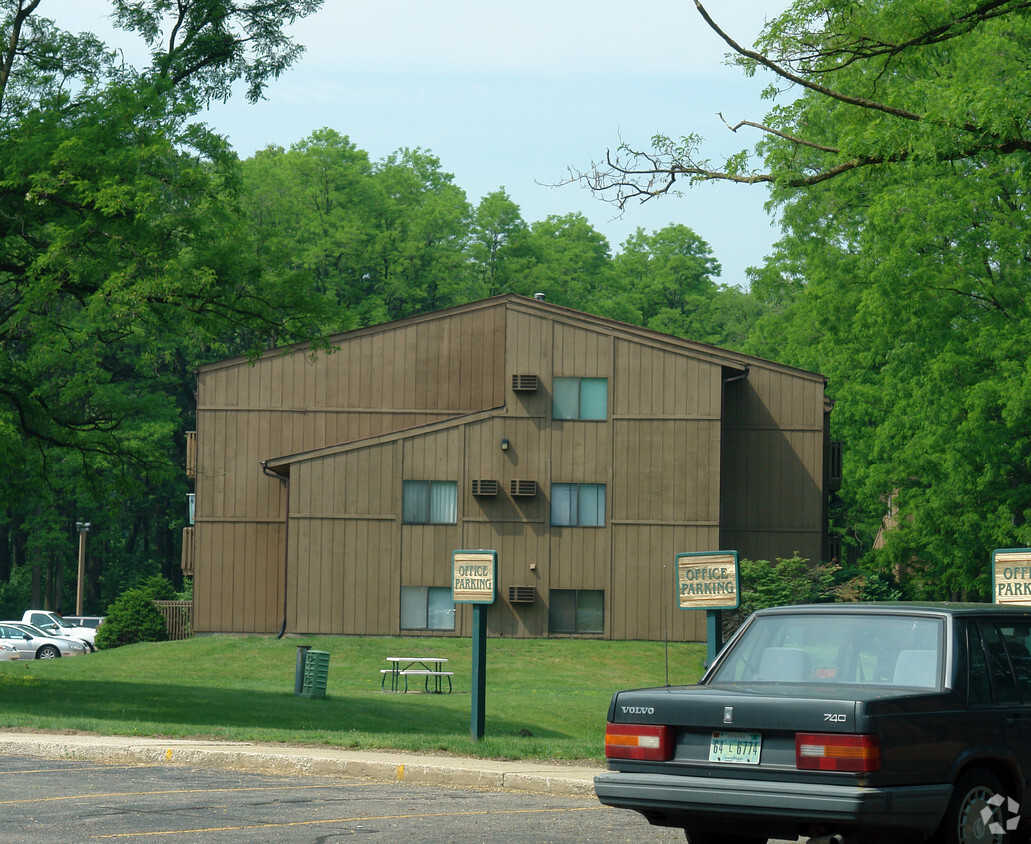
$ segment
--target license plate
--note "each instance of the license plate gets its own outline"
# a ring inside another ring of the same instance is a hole
[[[713,732],[711,739],[709,758],[709,762],[749,764],[754,765],[759,764],[761,748],[761,733]]]

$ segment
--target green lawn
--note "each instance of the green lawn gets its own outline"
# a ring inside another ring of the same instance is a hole
[[[666,658],[662,642],[489,639],[487,646],[486,731],[480,743],[470,739],[471,640],[466,639],[311,637],[278,639],[253,636],[213,636],[181,642],[134,645],[80,657],[46,661],[0,663],[0,727],[145,736],[194,737],[230,740],[318,744],[367,749],[385,748],[517,759],[601,759],[606,713],[611,694],[618,689],[665,684]],[[453,695],[382,693],[379,672],[389,655],[441,656],[449,660],[447,668],[455,672]],[[330,653],[326,698],[310,698],[294,695],[297,645],[307,645]],[[671,642],[668,653],[670,683],[692,683],[701,675],[705,644]]]

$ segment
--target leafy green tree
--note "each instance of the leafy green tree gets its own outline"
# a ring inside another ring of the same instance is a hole
[[[239,175],[234,156],[220,138],[192,120],[210,100],[225,98],[235,81],[245,81],[252,99],[299,56],[299,48],[283,31],[284,25],[317,9],[321,0],[228,3],[223,0],[145,1],[111,0],[113,22],[151,47],[150,64],[134,69],[92,35],[68,33],[40,14],[41,0],[4,0],[0,5],[0,462],[6,475],[28,478],[6,502],[5,520],[19,529],[8,536],[25,544],[12,555],[47,566],[47,598],[61,604],[55,590],[56,570],[70,560],[75,518],[84,516],[110,531],[106,539],[127,549],[145,526],[159,545],[171,545],[172,524],[129,522],[120,507],[122,501],[160,494],[165,512],[184,494],[182,432],[192,410],[190,367],[202,356],[232,348],[260,349],[269,339],[308,336],[307,307],[303,300],[269,302],[242,244],[247,240],[233,202]],[[141,560],[147,542],[139,542],[132,556]],[[94,591],[101,574],[91,566]]]
[[[389,156],[376,167],[373,181],[376,192],[373,209],[375,229],[370,251],[371,267],[369,282],[371,289],[370,301],[380,306],[388,320],[443,308],[466,300],[465,247],[471,210],[463,190],[454,184],[452,175],[443,171],[439,159],[420,149],[404,149]]]
[[[845,441],[844,529],[871,562],[900,575],[916,595],[987,598],[991,549],[1031,543],[1027,504],[1029,492],[1028,358],[1019,339],[1028,332],[1028,150],[1019,133],[1029,98],[1022,55],[1031,40],[1028,12],[1021,3],[799,3],[765,29],[758,53],[732,45],[746,69],[766,67],[802,91],[795,102],[774,109],[760,125],[763,170],[748,170],[743,158],[723,170],[688,164],[684,145],[664,162],[684,177],[768,181],[782,213],[784,235],[752,287],[770,309],[749,341],[748,350],[826,373],[836,405],[832,418],[835,436]],[[897,526],[871,551],[890,494],[899,508]]]
[[[261,262],[264,285],[273,299],[302,290],[307,301],[319,304],[319,326],[326,332],[373,324],[466,301],[469,289],[464,248],[471,211],[462,191],[442,169],[438,158],[419,150],[402,150],[375,164],[345,136],[325,128],[285,150],[272,146],[244,162],[243,206],[254,231],[255,259]]]
[[[551,216],[531,224],[528,242],[534,264],[525,274],[515,292],[525,295],[544,293],[547,301],[568,307],[600,313],[598,303],[604,302],[614,283],[609,243],[580,212]]]
[[[370,212],[374,200],[373,167],[367,154],[333,129],[321,129],[287,149],[269,146],[243,162],[243,187],[241,202],[251,230],[255,262],[260,265],[263,285],[272,301],[280,298],[285,289],[303,290],[309,301],[321,303],[320,326],[329,333],[358,326],[354,309],[359,308],[370,293],[368,279],[372,276],[369,255],[375,234]]]
[[[699,136],[656,137],[649,152],[623,147],[583,179],[621,206],[633,199],[646,200],[704,180],[767,184],[783,215],[783,237],[752,287],[769,309],[746,346],[753,352],[826,373],[836,405],[832,418],[835,435],[846,442],[843,530],[881,571],[898,573],[908,590],[934,597],[987,597],[991,549],[1031,543],[1031,428],[1027,421],[1031,364],[1021,342],[1028,332],[1028,115],[1031,105],[1025,57],[1031,44],[1031,8],[1021,0],[910,0],[856,4],[847,0],[799,0],[765,27],[754,49],[737,43],[696,0],[701,17],[728,44],[732,60],[748,73],[773,74],[767,94],[774,101],[786,89],[795,97],[774,105],[762,121],[745,120],[730,128],[759,132],[757,145],[716,164],[706,158]],[[898,507],[897,526],[871,551],[889,494]]]
[[[914,164],[962,164],[986,156],[1019,157],[1031,151],[1025,127],[1031,99],[1023,58],[1031,12],[1025,0],[918,0],[856,3],[851,0],[799,0],[766,25],[753,49],[737,42],[700,1],[694,3],[703,21],[727,44],[729,60],[750,75],[765,73],[774,79],[764,92],[771,101],[790,90],[798,98],[773,108],[762,121],[745,119],[728,128],[758,130],[762,139],[754,150],[744,149],[715,163],[706,156],[702,137],[693,133],[674,138],[656,134],[650,151],[624,145],[577,177],[621,206],[678,191],[680,185],[716,180],[768,185],[785,190],[808,188],[849,173]]]
[[[483,197],[473,214],[468,251],[476,281],[476,293],[483,298],[514,290],[520,286],[520,278],[526,272],[532,261],[529,242],[529,228],[522,218],[519,208],[502,188]]]

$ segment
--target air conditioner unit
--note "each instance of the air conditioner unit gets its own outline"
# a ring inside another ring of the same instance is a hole
[[[499,492],[499,484],[497,480],[481,479],[474,479],[471,483],[471,491],[473,496],[496,496]]]
[[[536,391],[539,387],[539,378],[537,375],[523,374],[514,374],[512,377],[512,389],[515,391]]]
[[[535,600],[535,587],[531,585],[524,585],[522,586],[509,586],[508,593],[508,599],[510,603],[533,603]]]
[[[537,482],[534,480],[512,480],[510,483],[510,495],[517,497],[532,497],[537,495]]]

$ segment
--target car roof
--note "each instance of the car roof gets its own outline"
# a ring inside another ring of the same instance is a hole
[[[874,613],[911,615],[916,614],[962,616],[973,615],[998,614],[1031,617],[1031,606],[965,602],[915,602],[854,602],[792,605],[767,608],[755,611],[757,615],[805,613],[850,614],[865,614]]]

